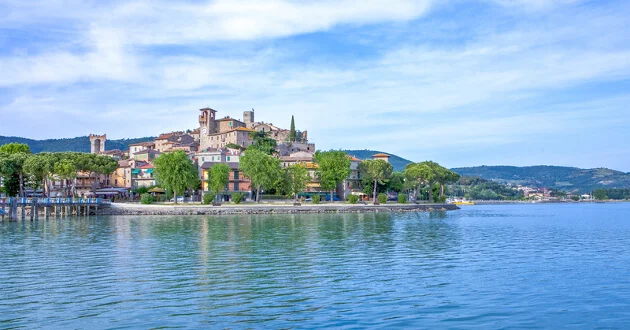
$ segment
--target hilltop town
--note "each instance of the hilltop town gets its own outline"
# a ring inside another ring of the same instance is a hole
[[[152,141],[129,144],[129,150],[106,150],[107,135],[91,134],[89,137],[91,154],[110,157],[118,163],[118,167],[110,174],[95,174],[78,171],[72,184],[74,195],[129,199],[137,192],[165,193],[164,189],[159,188],[155,160],[163,154],[178,151],[183,151],[196,166],[201,184],[201,193],[193,191],[187,193],[186,199],[199,201],[204,193],[209,191],[207,179],[212,168],[218,164],[226,164],[230,169],[229,180],[219,199],[229,202],[234,194],[241,194],[246,199],[254,199],[254,189],[250,179],[240,170],[240,159],[246,149],[254,143],[256,136],[268,138],[275,141],[273,156],[279,160],[282,168],[286,169],[295,164],[300,164],[307,168],[309,176],[304,192],[300,195],[309,197],[315,194],[324,194],[331,191],[323,191],[316,173],[317,165],[314,160],[317,145],[309,140],[308,132],[296,129],[291,117],[291,128],[283,128],[271,123],[256,120],[254,109],[243,112],[241,120],[230,116],[218,117],[219,111],[207,107],[199,109],[198,118],[199,126],[188,130],[162,133]],[[336,188],[334,199],[344,200],[350,195],[364,196],[359,170],[360,159],[348,154],[351,163],[350,174],[345,181]],[[69,183],[62,180],[57,180],[48,187],[45,195],[49,197],[59,197],[66,196]],[[386,154],[376,154],[373,158],[387,161],[390,156]],[[29,190],[30,195],[42,195],[44,191]]]

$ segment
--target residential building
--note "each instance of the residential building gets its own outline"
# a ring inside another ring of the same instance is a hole
[[[142,143],[137,143],[129,145],[130,149],[129,152],[129,158],[134,158],[135,153],[148,149],[153,150],[155,149],[155,142],[140,142]]]
[[[152,164],[148,163],[144,163],[133,168],[131,171],[131,188],[147,187],[156,186],[156,181],[154,176],[154,172],[155,166]]]
[[[151,162],[162,153],[158,151],[151,149],[146,149],[141,151],[134,153],[133,159],[139,161]]]

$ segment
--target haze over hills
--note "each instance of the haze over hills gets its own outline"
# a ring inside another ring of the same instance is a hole
[[[479,166],[477,167],[453,168],[452,170],[461,175],[466,176],[476,176],[484,179],[496,181],[503,183],[519,184],[527,186],[552,188],[572,192],[588,193],[598,188],[630,188],[630,173],[626,173],[605,168],[583,169],[571,167],[551,166],[530,166],[526,167],[504,166]]]

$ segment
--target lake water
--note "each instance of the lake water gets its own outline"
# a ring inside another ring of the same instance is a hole
[[[0,224],[0,328],[146,328],[169,327],[204,328],[369,328],[504,328],[630,328],[630,204],[601,204],[469,206],[453,212],[402,214],[292,215],[208,217],[103,217]]]

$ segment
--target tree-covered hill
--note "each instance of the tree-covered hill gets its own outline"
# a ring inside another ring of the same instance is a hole
[[[504,183],[519,184],[527,186],[552,188],[572,192],[576,192],[587,193],[599,188],[630,188],[630,174],[605,168],[587,169],[583,169],[571,167],[549,166],[532,166],[526,167],[504,166],[479,166],[477,167],[455,168],[451,169],[462,176],[476,176],[488,180],[492,180]]]
[[[0,145],[2,145],[14,142],[27,144],[33,153],[46,152],[62,152],[66,151],[79,152],[90,152],[90,144],[88,136],[62,139],[58,139],[36,140],[18,137],[12,137],[0,136]],[[116,149],[125,150],[129,149],[129,144],[131,144],[153,140],[155,137],[145,137],[141,138],[112,140],[107,140],[105,144],[105,150],[114,150]]]
[[[347,153],[352,156],[353,156],[362,160],[372,159],[372,155],[380,153],[385,153],[391,155],[389,160],[393,167],[395,171],[404,171],[405,167],[412,162],[408,160],[392,154],[385,152],[370,150],[343,150]]]

